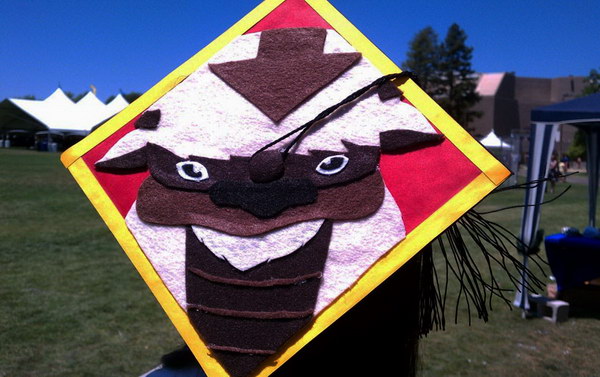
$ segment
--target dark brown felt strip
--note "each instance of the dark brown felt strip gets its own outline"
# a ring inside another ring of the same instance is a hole
[[[385,83],[378,87],[378,95],[381,101],[384,102],[390,99],[402,97],[402,93],[398,87],[393,83],[390,81],[386,81]]]
[[[313,315],[313,309],[299,312],[295,311],[243,311],[221,308],[214,308],[203,305],[195,304],[188,304],[187,306],[188,310],[200,310],[212,314],[222,316],[241,318],[266,319],[266,320],[273,319],[294,319],[307,317]]]
[[[161,113],[160,109],[155,110],[151,110],[144,112],[140,118],[135,122],[135,129],[156,129],[160,121]]]
[[[382,153],[394,154],[397,153],[404,153],[414,149],[422,148],[431,145],[439,144],[444,140],[444,136],[440,134],[433,134],[410,130],[388,130],[380,133],[380,144]]]
[[[367,216],[379,209],[383,201],[385,191],[383,182],[379,172],[375,171],[362,179],[343,185],[320,189],[315,203],[289,208],[273,218],[260,219],[250,213],[238,208],[219,207],[212,202],[208,194],[200,192],[176,190],[165,187],[150,177],[141,185],[136,206],[139,217],[146,222],[165,225],[197,225],[204,226],[230,234],[241,236],[253,236],[303,221],[318,219],[347,220],[359,219]]]
[[[133,170],[138,170],[145,169],[147,165],[146,147],[141,148],[117,157],[103,161],[95,162],[95,168],[100,171],[108,171],[116,173],[129,173]]]
[[[291,278],[283,279],[271,279],[259,281],[244,280],[238,279],[231,279],[218,276],[207,273],[197,268],[189,267],[188,270],[202,278],[212,282],[230,285],[235,285],[247,287],[255,287],[262,288],[278,286],[292,285],[304,282],[310,279],[320,279],[322,276],[322,272],[317,272]]]
[[[269,29],[261,33],[257,57],[253,59],[214,64],[209,64],[210,70],[275,122],[278,122],[305,100],[327,85],[360,59],[361,53],[342,53],[324,54],[323,49],[327,33],[326,29],[316,28]]]
[[[208,348],[212,350],[231,352],[238,353],[254,355],[270,355],[275,354],[275,351],[269,350],[252,349],[248,349],[236,347],[224,346],[213,344],[207,344]]]

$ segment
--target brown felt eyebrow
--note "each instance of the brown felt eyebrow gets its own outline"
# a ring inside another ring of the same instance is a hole
[[[382,153],[394,154],[395,153],[404,153],[411,150],[425,147],[426,146],[438,144],[444,140],[444,136],[442,134],[432,133],[427,133],[411,130],[389,130],[380,133],[380,144]]]

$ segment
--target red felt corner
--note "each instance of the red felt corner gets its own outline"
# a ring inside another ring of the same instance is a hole
[[[439,145],[413,151],[400,155],[381,155],[380,168],[385,183],[400,208],[407,234],[411,231],[460,191],[482,172],[471,162],[449,141],[445,141]]]
[[[259,32],[266,30],[282,28],[317,27],[329,29],[333,29],[312,7],[303,0],[286,0],[244,34]]]
[[[148,171],[129,174],[114,174],[102,172],[96,170],[94,164],[103,157],[114,144],[128,133],[135,129],[134,124],[139,117],[139,115],[132,120],[116,132],[85,154],[83,159],[97,180],[123,217],[128,213],[132,205],[136,199],[138,190],[142,183],[149,174]]]

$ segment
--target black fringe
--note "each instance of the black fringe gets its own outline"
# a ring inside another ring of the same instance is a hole
[[[511,299],[505,295],[509,292],[514,292],[513,288],[502,287],[494,274],[494,267],[499,266],[505,273],[514,288],[520,287],[522,275],[526,277],[525,288],[531,291],[544,289],[544,282],[535,276],[538,270],[542,277],[544,273],[543,265],[548,263],[537,255],[544,231],[539,231],[535,240],[529,245],[524,244],[519,237],[498,223],[486,219],[483,215],[513,208],[525,207],[527,205],[516,205],[485,212],[481,212],[471,209],[439,236],[420,253],[421,260],[420,293],[419,336],[426,336],[430,331],[445,329],[445,314],[449,277],[453,276],[459,281],[459,290],[455,306],[454,321],[458,323],[458,313],[462,301],[466,304],[469,324],[474,313],[481,319],[487,322],[494,298],[498,298],[512,310]],[[434,262],[432,244],[438,245],[444,259],[444,281],[440,282]],[[550,179],[546,178],[521,184],[497,189],[493,193],[516,189],[524,189],[536,187]],[[511,254],[508,250],[516,250],[528,256],[531,268],[524,265],[521,260]],[[485,261],[483,266],[478,266],[473,256],[479,252]],[[540,204],[549,203],[559,198],[569,190],[570,186],[554,198]],[[472,250],[468,249],[466,239],[470,239],[475,246]]]

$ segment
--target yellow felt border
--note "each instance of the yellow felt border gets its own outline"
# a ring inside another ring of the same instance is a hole
[[[508,176],[509,172],[412,81],[408,81],[400,86],[406,97],[463,153],[483,172],[479,176],[410,233],[407,237],[367,271],[359,280],[313,320],[308,330],[288,342],[286,349],[269,360],[256,376],[265,377],[269,375],[363,298],[432,240],[434,236],[445,229],[498,185]],[[99,184],[81,157],[123,126],[174,87],[236,37],[244,33],[285,0],[266,0],[215,40],[167,76],[137,100],[82,141],[65,152],[61,157],[63,163],[73,175],[118,241],[173,323],[200,362],[208,376],[213,377],[228,375],[216,360],[209,356],[208,350],[189,321],[185,312],[177,303],[164,284],[127,228],[124,220],[110,199]],[[306,0],[330,25],[384,74],[401,71],[398,67],[330,4],[325,0]]]

